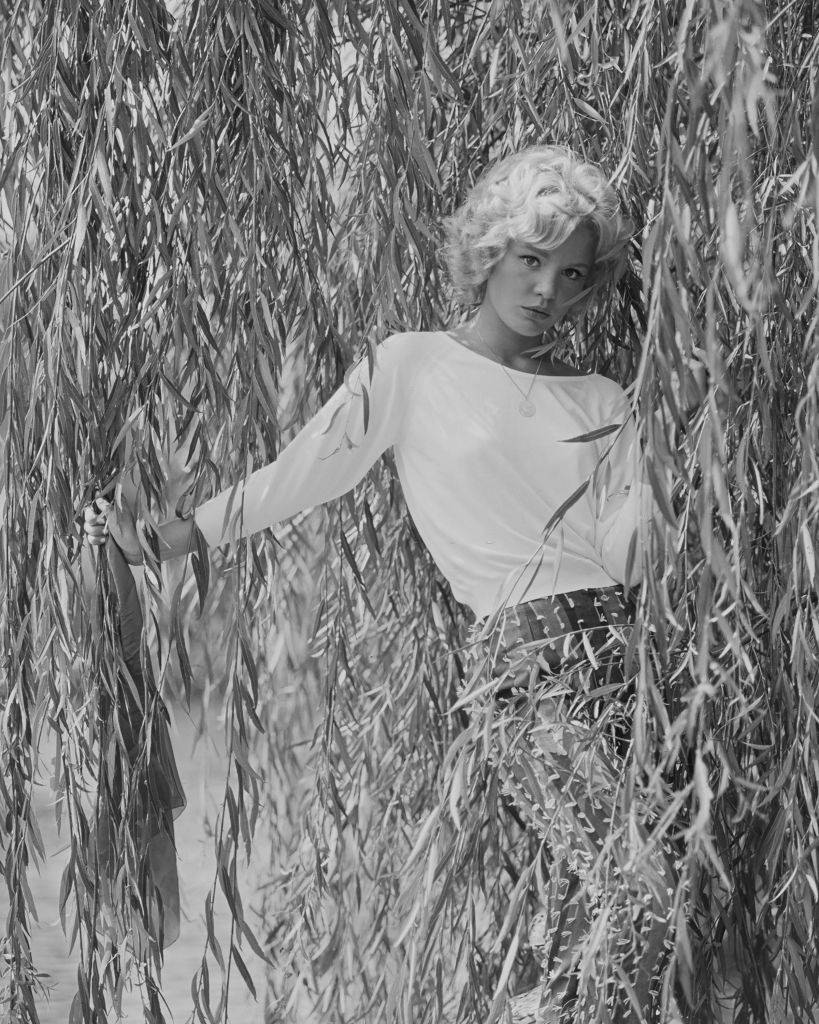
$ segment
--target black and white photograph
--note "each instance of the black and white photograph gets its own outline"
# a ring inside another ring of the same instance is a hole
[[[0,1024],[819,1024],[819,91],[819,6],[796,0],[0,0]]]

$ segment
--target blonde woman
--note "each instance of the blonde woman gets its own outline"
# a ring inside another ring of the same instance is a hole
[[[625,835],[628,813],[618,793],[621,759],[628,745],[627,688],[621,665],[635,606],[623,584],[635,582],[641,571],[641,548],[657,509],[640,479],[640,452],[628,399],[619,383],[555,359],[559,334],[622,273],[631,228],[601,170],[561,147],[531,147],[490,166],[446,225],[448,265],[457,295],[475,308],[474,315],[448,331],[411,330],[389,336],[377,346],[373,369],[365,358],[276,460],[198,507],[191,519],[166,522],[158,532],[163,559],[191,552],[195,524],[211,548],[260,530],[349,491],[390,446],[412,519],[458,601],[473,609],[472,660],[462,700],[478,715],[491,715],[489,758],[530,829],[541,838],[549,869],[532,941],[543,962],[543,985],[509,1001],[512,1020],[633,1021],[661,1019],[652,982],[662,955],[672,871],[661,851],[637,859]],[[131,562],[142,560],[133,520],[107,506],[85,511],[89,541],[102,544],[109,531]]]

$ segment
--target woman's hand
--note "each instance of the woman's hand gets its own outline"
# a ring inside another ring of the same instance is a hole
[[[126,560],[132,565],[143,564],[143,555],[136,529],[136,524],[132,513],[127,508],[119,509],[105,499],[98,497],[93,503],[84,509],[84,532],[89,544],[95,547],[105,545],[109,534],[122,552]]]

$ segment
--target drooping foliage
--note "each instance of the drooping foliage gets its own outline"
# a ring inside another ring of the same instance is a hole
[[[194,2],[174,10],[147,0],[2,4],[1,299],[3,690],[0,851],[10,907],[3,947],[3,1013],[16,1022],[37,1020],[38,980],[29,945],[34,910],[26,878],[43,853],[31,802],[47,734],[57,744],[53,784],[70,854],[59,905],[81,955],[72,1020],[101,1019],[129,979],[142,978],[147,1019],[162,1020],[160,952],[133,943],[145,888],[127,834],[114,912],[100,897],[102,882],[91,855],[100,800],[128,800],[97,787],[102,762],[129,765],[120,739],[99,720],[117,658],[109,621],[93,628],[92,566],[81,559],[81,509],[96,493],[125,485],[150,524],[195,503],[270,459],[340,382],[352,359],[393,331],[451,324],[457,316],[440,263],[440,223],[489,160],[531,142],[565,143],[607,168],[637,226],[628,273],[600,319],[580,326],[565,356],[633,387],[648,472],[667,527],[648,553],[630,659],[635,688],[627,784],[641,789],[680,855],[666,982],[692,1021],[809,1020],[816,996],[817,831],[817,435],[817,37],[813,3],[547,0],[451,3],[446,0]],[[214,580],[197,613],[193,566],[143,574],[148,644],[166,694],[223,701],[230,756],[206,916],[224,898],[234,921],[224,949],[213,929],[192,989],[196,1020],[225,1020],[230,985],[256,955],[269,960],[268,1020],[468,1021],[497,1015],[502,989],[534,982],[520,932],[535,906],[533,844],[476,748],[474,723],[454,706],[466,673],[468,612],[455,603],[409,520],[389,456],[351,496],[214,556]],[[249,914],[237,886],[238,858],[251,856],[267,877],[261,922]],[[211,651],[212,678],[192,670],[187,648],[199,642]]]

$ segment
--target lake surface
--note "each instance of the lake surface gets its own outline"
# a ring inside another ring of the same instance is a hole
[[[186,710],[176,707],[173,712],[172,738],[179,770],[188,803],[174,824],[179,854],[179,874],[182,920],[180,937],[166,952],[162,978],[164,995],[170,1008],[169,1020],[181,1024],[192,1019],[191,980],[199,965],[205,945],[204,900],[213,882],[216,863],[212,838],[205,834],[205,813],[213,826],[222,798],[227,767],[221,726],[215,713],[209,714],[209,737],[202,737],[194,749],[196,729]],[[45,770],[41,775],[34,802],[46,850],[46,861],[39,873],[34,867],[28,875],[40,923],[33,922],[32,946],[36,968],[50,976],[45,980],[51,999],[38,999],[38,1010],[42,1024],[66,1024],[76,988],[79,938],[71,955],[68,951],[68,940],[63,933],[58,908],[61,877],[69,856],[64,818],[63,835],[58,834],[53,808],[54,796]],[[260,1000],[256,1003],[236,970],[231,971],[229,1018],[249,1024],[263,1019],[264,965],[245,942],[241,948]],[[247,920],[253,921],[254,892],[258,875],[267,859],[260,850],[260,864],[242,872],[243,855],[240,859],[240,886]],[[229,918],[220,889],[214,906],[217,934],[223,950],[229,949]],[[124,997],[122,1019],[111,1012],[108,1020],[143,1021],[142,1003],[136,988]],[[45,737],[40,756],[47,764],[54,750],[54,742]],[[4,885],[0,887],[0,911],[5,919],[9,909]],[[218,992],[218,978],[211,974],[211,993]]]

